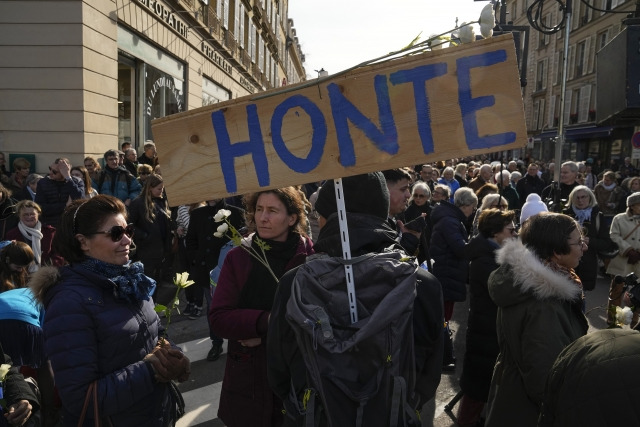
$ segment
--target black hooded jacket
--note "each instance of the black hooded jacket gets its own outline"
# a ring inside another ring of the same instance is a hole
[[[440,381],[443,347],[443,311],[441,286],[437,279],[425,270],[419,269],[413,321],[416,370],[417,377],[416,388],[423,402],[433,397]],[[268,366],[268,377],[271,388],[283,401],[287,401],[293,388],[297,396],[301,397],[307,384],[306,368],[301,354],[298,349],[295,334],[285,318],[287,302],[291,294],[291,288],[297,268],[285,274],[280,281],[271,312],[267,342]],[[371,215],[348,213],[349,239],[352,257],[372,252],[379,252],[395,244],[396,233],[385,220]],[[342,256],[339,226],[337,215],[333,214],[328,219],[326,224],[321,230],[314,248],[316,253],[323,252],[331,256]],[[291,418],[287,417],[287,422],[292,422]]]

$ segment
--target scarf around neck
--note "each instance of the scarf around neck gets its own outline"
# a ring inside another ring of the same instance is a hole
[[[555,262],[550,260],[544,260],[543,263],[546,267],[555,272],[563,276],[580,288],[581,292],[581,299],[584,299],[584,295],[583,286],[581,281],[579,277],[572,268],[569,268],[562,266]]]
[[[148,301],[156,288],[156,281],[144,275],[144,268],[142,262],[130,262],[124,265],[119,265],[111,264],[91,257],[87,257],[80,264],[80,266],[90,271],[106,278],[115,284],[114,295],[117,299],[126,301],[132,303],[136,303],[143,300]]]
[[[576,216],[576,219],[582,227],[584,221],[589,221],[591,217],[592,211],[592,207],[589,207],[585,209],[579,209],[572,205],[572,209]]]
[[[30,241],[32,250],[34,254],[36,263],[37,265],[41,265],[41,258],[42,252],[41,245],[41,241],[43,237],[43,233],[41,231],[41,222],[37,220],[35,227],[27,227],[21,220],[18,224],[19,230],[23,236],[26,240]]]

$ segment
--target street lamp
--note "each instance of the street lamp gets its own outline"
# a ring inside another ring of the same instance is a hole
[[[329,75],[329,73],[323,68],[319,69],[321,70],[313,70],[318,73],[318,78],[325,77]]]

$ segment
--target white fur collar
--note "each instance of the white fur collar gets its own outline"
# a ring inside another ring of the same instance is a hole
[[[540,299],[555,298],[563,300],[576,300],[581,294],[581,289],[576,284],[567,278],[549,269],[528,249],[523,245],[519,239],[514,239],[506,243],[502,248],[497,251],[496,257],[498,264],[506,264],[510,266],[513,272],[514,286],[519,287],[524,292],[532,292],[536,299]]]

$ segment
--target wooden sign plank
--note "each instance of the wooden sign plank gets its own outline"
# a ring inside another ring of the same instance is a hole
[[[360,68],[343,75],[273,90],[154,120],[152,126],[169,202],[173,206],[292,185],[476,154],[524,147],[527,139],[514,43],[511,34],[469,44],[425,53]]]

